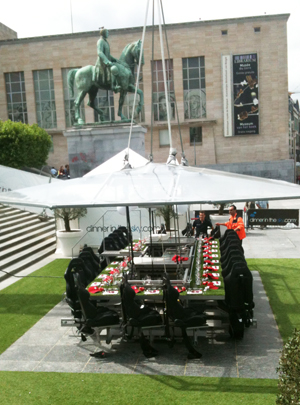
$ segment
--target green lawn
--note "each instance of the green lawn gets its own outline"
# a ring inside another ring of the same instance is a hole
[[[0,388],[1,404],[23,405],[28,404],[70,404],[74,405],[92,403],[129,405],[130,404],[179,404],[188,404],[186,403],[217,405],[239,404],[250,405],[254,404],[274,405],[277,389],[277,380],[260,380],[220,378],[213,378],[135,375],[89,374],[18,372],[0,372]]]
[[[250,269],[259,271],[265,289],[272,309],[279,328],[280,334],[285,342],[291,335],[294,329],[296,328],[300,329],[300,259],[248,259],[247,262]]]
[[[68,259],[58,259],[30,275],[37,276],[55,276],[59,278],[38,278],[28,277],[22,279],[8,287],[0,291],[0,325],[6,325],[0,328],[0,354],[4,351],[56,305],[61,301],[65,288],[65,281],[63,277],[65,271],[70,260]]]
[[[277,381],[264,379],[213,378],[161,376],[69,373],[4,372],[0,372],[0,396],[1,404],[55,404],[62,403],[69,404],[98,403],[125,404],[178,404],[197,403],[214,405],[231,404],[274,404],[277,391]],[[61,300],[65,287],[65,283],[62,277],[69,261],[60,259],[53,262],[33,274],[57,276],[60,278],[25,278],[0,292],[0,332],[0,352],[2,352],[15,341]],[[300,260],[294,259],[252,259],[247,261],[251,270],[258,270],[261,276],[282,336],[286,341],[295,327],[300,328],[300,313],[299,309],[300,289]]]

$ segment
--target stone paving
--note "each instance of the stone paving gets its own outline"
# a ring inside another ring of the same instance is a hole
[[[188,360],[186,347],[181,343],[176,343],[172,350],[165,343],[155,343],[160,355],[155,358],[145,359],[137,342],[114,342],[113,346],[103,346],[107,352],[106,358],[100,359],[90,357],[90,353],[98,350],[93,344],[92,339],[80,344],[80,338],[74,334],[76,329],[60,327],[60,318],[65,317],[70,317],[70,311],[66,304],[60,303],[0,356],[0,370],[43,371],[97,373],[154,374],[184,376],[240,377],[251,378],[277,378],[276,369],[282,347],[282,341],[258,272],[253,272],[254,280],[254,301],[256,305],[254,315],[258,322],[257,329],[253,328],[246,329],[244,339],[240,341],[235,341],[230,338],[229,334],[219,335],[217,339],[199,338],[199,349],[204,356],[199,360]],[[249,231],[243,244],[246,258],[300,258],[300,229],[273,228],[269,227],[264,230],[257,228]],[[45,261],[19,274],[25,275],[45,265]],[[0,283],[0,290],[16,280],[10,279]],[[52,255],[47,261],[54,260],[58,255]]]
[[[244,339],[240,341],[232,340],[227,333],[222,335],[218,334],[216,339],[199,338],[199,349],[204,356],[198,360],[187,360],[187,351],[183,343],[176,343],[174,347],[170,348],[164,343],[155,343],[156,347],[159,351],[159,356],[148,360],[143,356],[138,342],[113,342],[113,346],[102,344],[108,355],[103,359],[91,358],[90,353],[100,349],[93,345],[92,339],[82,343],[79,337],[75,335],[76,328],[60,327],[60,318],[65,317],[70,317],[70,311],[66,304],[62,302],[55,307],[43,318],[0,356],[0,370],[72,372],[93,373],[153,374],[163,375],[188,376],[233,377],[258,378],[277,378],[276,369],[282,345],[282,341],[258,272],[253,272],[255,297],[255,317],[258,323],[257,329],[253,328],[246,329]]]

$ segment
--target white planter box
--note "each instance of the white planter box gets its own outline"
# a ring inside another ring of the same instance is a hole
[[[57,236],[58,244],[57,253],[62,253],[64,257],[77,257],[79,254],[81,242],[77,243],[82,237],[84,235],[84,231],[80,229],[75,229],[71,231],[73,232],[66,232],[62,230],[58,230],[56,234]]]
[[[212,223],[213,227],[215,227],[215,224],[218,223],[224,223],[228,222],[229,218],[230,218],[230,214],[226,214],[220,215],[217,214],[213,215],[211,213],[210,218],[210,219]],[[227,227],[225,226],[220,226],[221,237],[222,236],[224,236],[225,232],[227,229]]]

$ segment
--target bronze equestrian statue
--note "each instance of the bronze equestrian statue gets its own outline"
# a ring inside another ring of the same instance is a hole
[[[98,56],[95,67],[91,65],[86,66],[82,68],[70,70],[68,74],[68,84],[71,96],[74,97],[74,82],[78,90],[78,95],[75,101],[75,121],[79,124],[84,124],[84,120],[80,116],[80,106],[87,93],[89,97],[88,105],[98,113],[101,121],[105,121],[103,111],[95,106],[95,99],[97,95],[98,89],[111,90],[116,93],[120,92],[118,115],[122,121],[129,121],[122,113],[122,109],[127,92],[135,93],[135,84],[134,71],[135,65],[138,65],[141,51],[141,40],[126,45],[121,55],[119,60],[110,55],[110,48],[107,40],[109,33],[107,29],[100,30],[100,38],[97,43],[97,50]],[[135,113],[139,114],[144,104],[143,90],[137,89],[137,93],[139,96],[139,101]],[[142,64],[144,64],[144,58],[142,52]]]

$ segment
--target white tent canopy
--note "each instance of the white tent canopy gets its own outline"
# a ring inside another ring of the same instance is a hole
[[[0,202],[8,204],[33,205],[51,208],[64,207],[77,207],[118,206],[123,205],[143,206],[169,204],[220,203],[254,200],[277,200],[300,198],[300,186],[286,182],[201,168],[151,163],[135,169],[127,169],[109,174],[105,173],[62,182],[21,189],[7,193],[1,193]]]
[[[0,192],[4,192],[8,190],[13,190],[21,188],[30,187],[38,185],[45,184],[52,182],[57,182],[61,180],[53,178],[40,175],[9,167],[0,165]]]
[[[96,175],[103,173],[109,173],[122,170],[124,166],[124,157],[128,152],[128,160],[132,168],[135,168],[143,166],[148,162],[148,160],[133,150],[129,148],[125,148],[125,149],[103,163],[82,177],[88,177]]]

